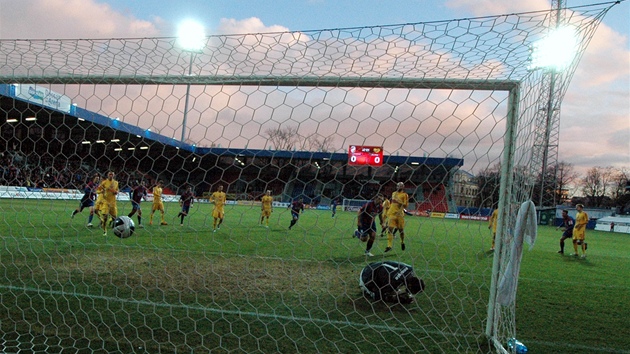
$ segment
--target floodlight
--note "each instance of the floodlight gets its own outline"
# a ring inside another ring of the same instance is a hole
[[[567,68],[573,61],[577,53],[578,45],[577,33],[573,27],[565,26],[556,29],[551,32],[544,38],[533,44],[532,60],[531,69],[545,68],[559,71]]]
[[[199,23],[195,21],[191,20],[184,20],[180,25],[178,31],[178,41],[184,50],[189,51],[198,52],[202,50],[205,46],[205,34],[204,27]]]

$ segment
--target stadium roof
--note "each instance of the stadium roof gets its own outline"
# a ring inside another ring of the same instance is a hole
[[[250,156],[307,160],[328,160],[334,162],[348,162],[348,153],[324,152],[294,151],[260,150],[255,149],[215,148],[196,148],[198,154],[204,155],[209,153],[224,156],[233,156],[237,157],[242,156],[246,157]],[[405,164],[412,165],[442,165],[454,167],[463,165],[463,160],[455,158],[440,158],[424,157],[406,156],[384,155],[384,164],[395,165],[401,165]]]
[[[69,105],[68,110],[58,106],[56,107],[44,103],[44,98],[36,94],[29,95],[31,98],[23,94],[19,94],[16,89],[19,85],[11,84],[0,84],[0,96],[4,96],[33,105],[39,106],[48,110],[77,118],[119,131],[140,137],[187,150],[194,151],[195,146],[184,143],[175,139],[158,134],[121,121],[117,118],[113,118],[84,109],[73,104]]]
[[[28,105],[35,106],[57,113],[56,115],[68,116],[109,128],[116,132],[126,133],[146,141],[148,140],[203,156],[208,154],[220,156],[270,158],[279,158],[305,160],[318,160],[336,162],[348,162],[348,153],[296,151],[268,150],[241,148],[199,147],[191,145],[124,122],[116,118],[109,117],[77,106],[71,103],[70,99],[62,95],[56,94],[56,99],[51,102],[46,100],[46,95],[52,93],[52,91],[44,95],[33,92],[23,92],[27,86],[30,91],[38,86],[26,84],[0,84],[0,96],[8,97],[17,102],[22,102],[27,104],[23,107],[11,106],[20,109],[26,109]],[[443,158],[408,156],[385,155],[383,163],[387,165],[419,165],[432,166],[459,167],[463,166],[463,159],[447,157]],[[65,102],[60,103],[65,98]]]

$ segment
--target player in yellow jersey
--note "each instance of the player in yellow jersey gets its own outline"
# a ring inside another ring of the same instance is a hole
[[[213,222],[213,232],[219,230],[224,218],[224,207],[226,200],[226,195],[223,191],[223,186],[219,185],[216,191],[212,194],[210,198],[210,202],[214,204],[214,208],[212,214],[214,219]]]
[[[161,215],[161,220],[160,225],[169,225],[165,220],[165,210],[162,198],[163,188],[163,181],[159,180],[156,186],[153,187],[152,191],[153,195],[153,199],[152,210],[150,216],[150,220],[149,225],[152,225],[153,220],[153,216],[156,211],[160,211]]]
[[[117,216],[117,204],[116,199],[119,191],[119,187],[118,182],[114,178],[115,175],[113,171],[109,171],[107,175],[107,179],[103,180],[98,188],[101,189],[104,201],[100,210],[101,225],[103,229],[103,235],[107,235],[107,227],[109,216],[111,216],[113,221]]]
[[[381,232],[380,236],[383,237],[386,233],[388,229],[388,219],[387,214],[391,205],[390,200],[384,197],[384,200],[382,204],[382,212],[380,215],[380,220]]]
[[[490,251],[494,251],[495,247],[495,242],[497,229],[498,219],[498,209],[494,209],[494,210],[488,221],[489,221],[488,228],[493,230],[492,231],[492,246],[490,250]]]
[[[94,209],[94,213],[99,220],[99,227],[101,227],[100,223],[101,217],[101,212],[104,208],[105,201],[103,197],[103,190],[101,186],[100,181],[99,184],[96,189],[96,199]]]
[[[578,245],[581,245],[582,254],[581,258],[586,258],[587,243],[585,241],[585,232],[589,219],[589,217],[587,213],[583,211],[584,206],[581,204],[577,204],[576,207],[577,213],[575,219],[575,223],[573,231],[573,242],[574,252],[573,256],[578,257]]]
[[[394,232],[398,230],[401,240],[401,249],[405,251],[405,245],[404,240],[405,236],[404,231],[405,222],[404,217],[405,210],[408,206],[409,200],[409,196],[404,190],[404,182],[398,182],[396,187],[397,189],[392,194],[390,205],[387,215],[388,221],[388,237],[387,246],[384,252],[388,252],[392,250],[394,236]]]
[[[266,219],[265,227],[269,228],[269,219],[273,209],[272,202],[273,204],[273,198],[271,195],[271,190],[267,190],[265,195],[261,198],[261,215],[260,224],[263,225],[263,223]]]

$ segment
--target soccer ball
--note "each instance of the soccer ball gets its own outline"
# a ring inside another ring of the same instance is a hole
[[[120,238],[127,238],[133,235],[135,229],[135,225],[132,219],[126,216],[120,216],[114,220],[113,227],[113,231],[114,235]]]
[[[353,236],[359,239],[363,242],[365,242],[367,241],[369,237],[369,233],[367,232],[361,232],[360,230],[356,229]]]

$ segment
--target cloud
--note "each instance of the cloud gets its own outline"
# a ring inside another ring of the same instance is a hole
[[[589,167],[600,166],[630,167],[630,106],[627,101],[630,96],[630,55],[628,34],[620,34],[602,22],[597,29],[579,63],[562,103],[560,121],[559,160],[574,164],[577,172],[584,174]],[[550,8],[549,0],[518,1],[477,0],[448,0],[446,6],[460,13],[481,16],[493,14],[543,10]]]
[[[217,29],[218,34],[228,35],[231,34],[249,34],[258,33],[281,32],[286,32],[290,30],[283,26],[277,25],[267,26],[258,18],[253,17],[241,20],[222,18]]]
[[[307,130],[340,137],[335,143],[343,145],[352,139],[365,139],[365,143],[380,139],[404,153],[456,154],[465,157],[467,163],[497,155],[490,150],[496,146],[503,126],[490,118],[490,108],[482,106],[475,113],[476,99],[458,99],[449,103],[458,106],[458,117],[468,117],[475,111],[474,119],[449,119],[448,100],[433,115],[413,121],[403,121],[432,104],[422,104],[415,110],[400,99],[407,93],[390,91],[387,100],[375,96],[379,90],[373,90],[366,98],[364,89],[299,88],[287,93],[243,90],[229,87],[192,88],[188,118],[189,132],[204,146],[223,138],[222,144],[246,144],[262,137],[266,128],[274,124],[298,124]],[[628,38],[600,24],[578,67],[562,106],[559,159],[574,164],[580,172],[594,165],[629,165],[630,117],[628,102],[630,82]],[[258,70],[286,70],[296,74],[316,68],[324,73],[343,76],[344,72],[361,74],[373,72],[384,75],[394,75],[391,58],[396,58],[396,69],[407,63],[410,70],[418,70],[419,65],[425,65],[427,73],[435,74],[450,57],[404,40],[392,43],[381,38],[358,40],[351,37],[315,43],[308,33],[288,33],[289,28],[279,25],[265,25],[258,17],[243,19],[222,19],[213,33],[226,35],[248,33],[248,36],[221,37],[223,49],[231,46],[229,54],[214,53],[221,63],[217,72],[230,72],[243,57]],[[159,18],[139,19],[92,0],[31,0],[27,1],[3,1],[0,10],[0,38],[7,39],[153,37],[163,35],[172,25]],[[182,86],[175,88],[164,87],[105,93],[116,98],[93,103],[102,114],[123,116],[143,128],[155,128],[170,137],[180,137],[184,90]],[[445,5],[465,17],[549,9],[549,1],[449,0]],[[500,63],[484,57],[485,71],[500,72]],[[345,133],[346,128],[356,130],[359,125],[361,132]],[[443,99],[434,96],[433,103],[442,103]],[[278,34],[261,36],[255,34],[270,32]],[[421,55],[426,64],[417,64]],[[389,131],[400,126],[405,130]],[[343,103],[338,100],[337,94],[343,97]],[[282,106],[274,101],[278,96]],[[276,47],[278,51],[266,51]]]
[[[446,7],[461,13],[464,14],[472,14],[475,16],[482,16],[520,12],[543,10],[549,9],[550,5],[548,0],[511,1],[497,0],[448,0],[445,4]]]
[[[156,18],[151,21],[143,20],[122,14],[106,4],[98,3],[92,0],[38,0],[26,1],[3,1],[0,7],[0,39],[45,39],[110,38],[149,37],[159,35],[161,30],[156,26],[163,23],[162,19]]]
[[[559,159],[572,163],[576,166],[576,171],[583,174],[592,166],[630,167],[630,105],[628,99],[630,91],[630,52],[627,45],[628,41],[627,35],[623,35],[602,24],[598,29],[583,56],[563,101],[560,122],[560,138]]]

